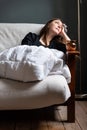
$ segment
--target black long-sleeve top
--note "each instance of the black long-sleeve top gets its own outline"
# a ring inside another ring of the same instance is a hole
[[[24,38],[21,43],[21,45],[25,45],[34,46],[42,46],[47,47],[51,49],[56,49],[61,51],[65,53],[66,53],[66,45],[60,42],[56,42],[55,40],[51,40],[49,46],[46,46],[42,44],[39,40],[40,40],[40,36],[34,33],[30,32],[24,37]]]

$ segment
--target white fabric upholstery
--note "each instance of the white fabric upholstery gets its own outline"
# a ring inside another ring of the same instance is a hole
[[[16,24],[12,23],[0,23],[0,51],[4,50],[4,49],[19,45],[21,44],[21,41],[25,35],[29,32],[32,32],[38,34],[40,30],[44,25],[42,24],[35,24],[29,23],[31,24],[26,23],[22,24],[23,23],[14,23]]]
[[[70,93],[69,88],[66,81],[64,77],[60,75],[56,75],[52,76],[48,76],[45,80],[39,82],[29,83],[24,83],[11,80],[1,79],[0,80],[0,109],[30,109],[39,108],[52,105],[55,104],[63,103],[64,102],[70,97]]]
[[[66,101],[71,96],[70,92],[66,79],[61,75],[52,75],[47,77],[43,80],[38,82],[27,83],[19,82],[13,80],[3,79],[1,77],[0,82],[0,110],[20,109],[26,109],[39,108],[62,103]],[[35,24],[29,23],[31,24],[25,23],[0,23],[0,51],[2,51],[6,49],[7,48],[13,47],[21,44],[21,41],[26,34],[31,31],[31,32],[38,33],[42,27],[43,26],[45,25],[41,24]]]

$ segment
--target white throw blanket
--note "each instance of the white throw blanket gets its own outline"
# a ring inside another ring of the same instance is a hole
[[[64,53],[60,51],[53,49],[46,48],[42,46],[36,47],[38,46],[30,46],[24,45],[22,46],[21,45],[8,49],[5,50],[0,53],[0,76],[6,78],[8,78],[21,81],[27,82],[32,81],[43,80],[46,76],[56,74],[60,75],[58,74],[64,75],[64,76],[69,84],[71,79],[71,75],[68,66],[65,64],[64,63],[63,59]]]

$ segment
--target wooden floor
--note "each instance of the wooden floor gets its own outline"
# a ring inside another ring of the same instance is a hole
[[[66,107],[58,107],[54,109],[55,108],[48,109],[48,108],[43,111],[43,109],[30,111],[16,111],[16,112],[11,111],[5,112],[7,111],[0,111],[0,130],[87,130],[87,101],[76,101],[76,112],[75,110],[76,118],[75,123],[70,123],[66,122]],[[73,114],[72,112],[71,115]]]

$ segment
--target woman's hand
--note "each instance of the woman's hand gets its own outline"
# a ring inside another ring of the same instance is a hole
[[[68,35],[67,35],[65,31],[64,26],[62,26],[61,31],[59,35],[63,37],[64,40],[63,41],[65,44],[66,42],[71,40]]]
[[[65,34],[64,26],[62,26],[61,29],[61,31],[59,35],[63,37]]]

